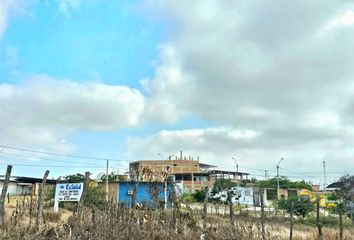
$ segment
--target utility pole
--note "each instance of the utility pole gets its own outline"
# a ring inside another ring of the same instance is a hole
[[[164,173],[165,171],[164,178],[164,208],[166,211],[167,207],[167,184],[168,172],[165,162],[166,164],[166,160],[164,160]]]
[[[194,174],[192,164],[192,160],[190,160],[190,168],[191,174],[192,192],[193,194],[195,192],[194,181]]]
[[[238,164],[237,160],[233,157],[231,158],[235,161],[236,167],[236,172],[238,175],[239,170],[238,172]]]
[[[233,157],[232,158],[234,161],[236,165],[236,168],[235,179],[237,182],[237,186],[239,186],[238,175],[239,171],[238,170],[238,164],[237,160]],[[236,177],[237,174],[237,179]]]
[[[326,190],[327,183],[326,178],[326,162],[324,160],[322,161],[323,165],[324,179],[324,188],[323,188],[325,192]]]
[[[277,198],[280,199],[279,190],[280,190],[279,177],[279,166],[281,162],[283,159],[284,158],[281,158],[278,163],[277,166]]]
[[[109,199],[109,194],[108,190],[109,192],[108,188],[109,190],[108,185],[108,176],[109,178],[108,173],[109,161],[107,158],[106,165],[106,199],[107,203]]]

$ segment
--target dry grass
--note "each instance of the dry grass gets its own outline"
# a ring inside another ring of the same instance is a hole
[[[44,224],[40,230],[35,225],[35,208],[36,204],[32,199],[32,206],[30,201],[21,202],[17,199],[16,204],[8,205],[6,226],[0,234],[0,239],[26,239],[30,240],[45,239],[145,239],[162,239],[166,240],[179,239],[202,239],[206,240],[211,239],[237,239],[241,240],[245,239],[252,240],[261,239],[261,225],[259,217],[255,217],[238,215],[235,219],[235,227],[232,228],[228,216],[216,215],[209,215],[207,219],[207,224],[204,230],[201,210],[187,210],[175,209],[175,219],[172,210],[165,211],[159,210],[134,210],[116,206],[112,204],[103,209],[89,208],[80,208],[78,212],[73,213],[63,209],[58,213],[54,213],[49,209],[44,210]],[[266,218],[266,239],[273,240],[289,239],[289,226],[286,218]],[[317,239],[317,229],[314,227],[297,224],[294,227],[294,240],[298,240],[302,239],[307,240]],[[339,233],[338,229],[332,228],[323,228],[324,236],[325,240],[330,240],[339,239]],[[344,235],[344,240],[354,239],[354,234],[353,230],[346,229]]]

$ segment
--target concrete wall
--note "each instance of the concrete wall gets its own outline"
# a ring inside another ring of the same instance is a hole
[[[152,194],[152,190],[157,190],[158,192],[158,197],[159,201],[163,202],[164,200],[164,183],[143,182],[139,182],[137,191],[136,196],[136,203],[139,204],[143,205],[150,208],[156,208],[155,201]],[[135,182],[119,182],[117,189],[118,193],[117,198],[119,204],[123,204],[127,206],[127,207],[131,207],[131,202],[132,194],[131,194],[134,188]],[[167,196],[170,196],[171,191],[173,186],[169,184],[167,192]]]
[[[8,189],[7,188],[7,193],[9,193],[9,195],[15,195],[13,196],[22,195],[31,194],[32,189],[32,185],[19,185],[15,182],[9,182]],[[2,191],[3,185],[4,182],[2,180],[0,183],[0,192]]]
[[[119,183],[117,182],[109,182],[108,185],[108,193],[109,199],[111,202],[112,200],[114,204],[117,204],[118,202],[118,197],[117,199],[118,193]],[[101,191],[104,192],[106,191],[106,183],[104,182],[98,182],[98,183],[97,187],[100,188]]]
[[[235,187],[231,189],[234,191],[234,195],[235,195],[232,200],[233,200],[234,203],[239,204],[251,206],[253,205],[253,189],[250,187]]]
[[[253,189],[250,187],[234,187],[231,189],[233,192],[232,200],[233,204],[237,204],[244,205],[253,206],[254,204],[254,198]],[[227,196],[227,191],[222,191],[214,196],[220,198],[220,200],[225,202],[228,201]]]
[[[192,181],[190,181],[184,180],[183,183],[184,186],[190,190],[188,191],[192,191],[192,186],[194,184],[194,189],[195,191],[200,190],[204,190],[206,186],[209,186],[209,188],[212,188],[213,184],[213,182],[211,181],[194,181],[194,183],[192,184]],[[181,182],[182,184],[182,181]]]
[[[130,172],[134,172],[138,170],[140,171],[145,167],[149,168],[152,172],[158,172],[156,173],[165,172],[164,168],[168,166],[168,174],[183,173],[200,173],[199,162],[195,160],[145,160],[143,161],[136,162],[130,164]]]

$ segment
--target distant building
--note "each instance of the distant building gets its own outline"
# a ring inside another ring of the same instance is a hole
[[[10,179],[8,187],[7,192],[10,196],[15,195],[13,196],[26,195],[34,195],[38,194],[38,192],[41,182],[42,184],[43,179],[39,178],[25,177],[15,176],[11,176]],[[49,190],[49,189],[54,187],[56,183],[56,180],[47,179],[45,189]],[[1,175],[0,178],[0,190],[1,192],[3,187],[5,176]]]
[[[312,184],[311,186],[313,191],[317,192],[320,191],[320,185],[316,184]]]
[[[254,195],[253,192],[253,188],[251,187],[233,187],[232,189],[231,187],[232,195],[231,201],[235,204],[251,206],[255,205]],[[215,194],[215,195],[212,196],[212,198],[217,198],[221,201],[223,202],[227,202],[228,201],[227,196],[227,192],[226,190]]]
[[[195,160],[192,158],[176,159],[172,160],[141,160],[130,163],[129,170],[130,178],[134,180],[145,181],[164,181],[164,179],[167,175],[173,177],[176,183],[181,183],[192,192],[203,189],[207,186],[212,187],[216,179],[221,178],[227,178],[237,180],[247,179],[248,173],[230,171],[216,170],[216,166],[199,162],[199,159]]]
[[[334,182],[328,185],[326,188],[328,191],[334,191],[343,187],[343,182],[337,181],[339,182]]]
[[[165,191],[166,189],[167,205],[171,207],[171,200],[172,184],[165,185],[163,182],[142,182],[137,182],[136,203],[139,206],[143,208],[152,208],[163,207],[165,202]],[[127,207],[131,207],[132,202],[132,198],[134,187],[136,183],[135,181],[117,181],[115,182],[109,182],[109,199],[114,201],[112,203],[123,205]],[[98,186],[102,191],[105,191],[105,183],[99,181]]]

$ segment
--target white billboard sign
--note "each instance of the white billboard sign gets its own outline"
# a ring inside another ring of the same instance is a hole
[[[55,196],[54,211],[58,212],[59,202],[62,201],[74,201],[79,202],[82,194],[83,188],[83,183],[65,183],[61,184],[56,184]]]

